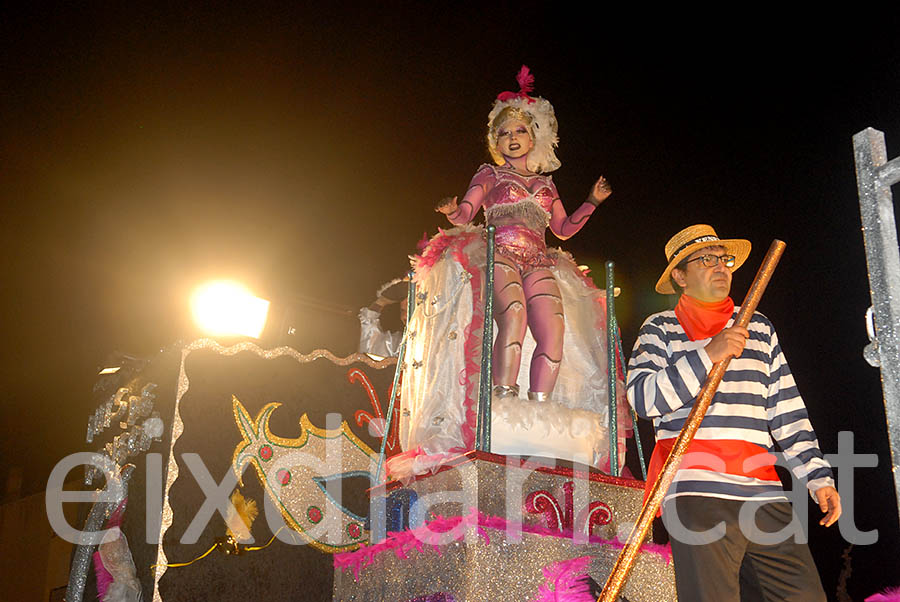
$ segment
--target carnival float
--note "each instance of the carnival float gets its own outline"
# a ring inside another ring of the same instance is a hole
[[[519,91],[499,94],[489,115],[487,141],[494,163],[479,167],[464,195],[443,200],[436,210],[446,215],[450,226],[421,244],[408,276],[389,284],[406,298],[403,332],[382,332],[375,307],[362,310],[360,352],[341,359],[325,349],[306,353],[286,346],[265,348],[256,342],[202,339],[170,349],[152,361],[122,360],[122,369],[102,377],[95,389],[97,407],[88,424],[88,442],[100,447],[99,460],[85,475],[86,487],[119,486],[119,495],[95,502],[84,515],[84,536],[73,559],[67,600],[154,600],[245,599],[447,601],[596,599],[642,510],[644,483],[624,471],[627,439],[639,435],[623,387],[625,366],[616,320],[612,263],[607,263],[606,286],[600,289],[566,251],[546,246],[546,229],[562,240],[576,234],[612,190],[601,176],[582,205],[568,215],[549,173],[556,169],[557,123],[551,103],[531,94],[534,79],[524,66],[518,75]],[[674,576],[668,547],[644,540],[620,597],[631,602],[675,600]],[[644,471],[640,440],[629,447]],[[483,210],[484,224],[472,224]],[[102,531],[101,541],[86,537]]]

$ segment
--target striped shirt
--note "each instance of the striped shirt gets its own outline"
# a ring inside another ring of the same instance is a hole
[[[748,326],[749,336],[741,356],[732,360],[695,436],[695,440],[740,440],[754,444],[771,453],[782,450],[795,477],[806,484],[811,493],[824,486],[834,486],[831,469],[820,450],[806,410],[780,346],[774,328],[768,319],[760,313],[754,313]],[[673,310],[652,314],[642,325],[629,364],[627,391],[629,401],[639,416],[653,420],[658,440],[677,437],[713,364],[705,350],[710,338],[690,342]],[[664,499],[683,494],[732,499],[786,500],[781,483],[706,469],[680,469]],[[736,307],[727,327],[732,325],[740,308]]]

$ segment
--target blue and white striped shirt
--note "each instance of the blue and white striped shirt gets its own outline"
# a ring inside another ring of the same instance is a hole
[[[694,440],[740,440],[754,444],[771,453],[777,452],[776,442],[784,453],[796,478],[805,481],[811,493],[824,486],[834,486],[831,469],[820,450],[804,404],[779,344],[774,328],[768,319],[760,313],[754,313],[748,326],[749,336],[741,356],[732,359]],[[705,350],[710,338],[690,342],[673,310],[652,314],[642,325],[629,364],[627,391],[629,401],[639,416],[653,420],[658,440],[677,437],[713,364]],[[679,469],[665,499],[680,495],[694,495],[733,499],[786,500],[780,483],[711,470]],[[736,307],[727,327],[732,325],[740,308]]]

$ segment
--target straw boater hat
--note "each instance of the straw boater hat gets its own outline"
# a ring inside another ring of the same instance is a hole
[[[748,240],[740,239],[720,239],[712,227],[704,224],[700,224],[687,227],[672,237],[664,247],[668,265],[656,285],[655,290],[662,294],[674,294],[675,292],[670,281],[670,274],[677,264],[694,252],[703,248],[714,246],[720,246],[725,248],[727,253],[735,256],[735,266],[730,270],[735,271],[746,261],[751,249],[751,244]]]

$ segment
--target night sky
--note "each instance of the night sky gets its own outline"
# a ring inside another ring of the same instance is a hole
[[[870,305],[851,142],[852,135],[869,126],[885,132],[889,157],[900,155],[900,17],[852,12],[815,16],[733,6],[733,13],[619,15],[605,10],[582,13],[549,4],[486,5],[476,10],[425,3],[347,8],[256,6],[249,8],[56,8],[4,14],[0,20],[0,181],[3,257],[2,478],[16,465],[24,471],[24,494],[42,490],[53,464],[66,454],[82,450],[96,372],[113,350],[144,357],[195,337],[186,302],[192,287],[208,278],[233,278],[270,300],[311,299],[352,309],[370,303],[379,284],[403,273],[419,239],[447,223],[432,207],[443,196],[462,194],[478,165],[489,160],[483,137],[487,114],[498,92],[517,89],[514,75],[524,62],[536,77],[536,93],[553,102],[559,122],[561,168],[553,176],[569,212],[581,204],[596,176],[605,175],[615,191],[582,231],[562,246],[600,275],[605,259],[616,261],[619,317],[627,353],[644,317],[671,302],[651,290],[664,265],[663,244],[689,223],[711,223],[723,237],[749,238],[755,246],[746,266],[736,274],[733,295],[739,304],[772,238],[789,244],[760,308],[774,323],[825,452],[835,452],[839,430],[855,432],[857,451],[880,454],[879,468],[856,470],[856,524],[880,532],[879,544],[854,549],[851,591],[861,596],[900,582],[897,505],[893,495],[879,372],[863,361],[865,309]],[[355,350],[356,317],[328,317],[297,308],[293,345],[303,352],[323,346],[343,356]],[[812,545],[827,591],[834,592],[845,544],[836,531],[812,526]],[[333,338],[322,333],[322,323],[335,324]]]

